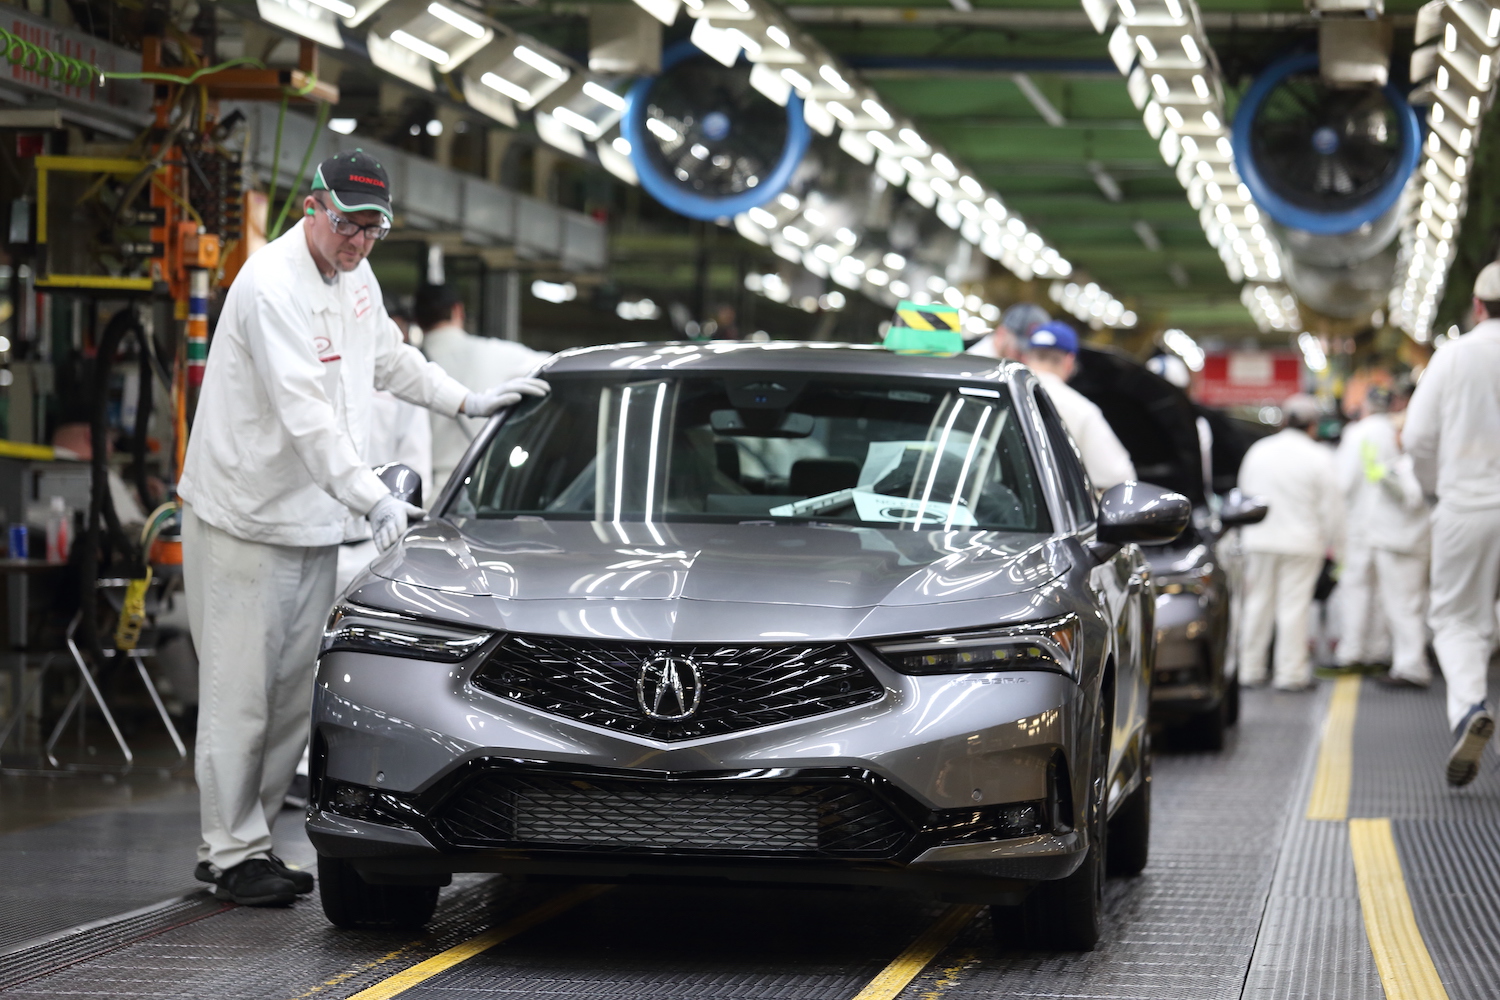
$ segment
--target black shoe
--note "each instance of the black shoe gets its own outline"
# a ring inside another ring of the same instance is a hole
[[[214,884],[217,880],[213,867],[210,862],[205,860],[197,863],[194,870],[194,877],[197,881]]]
[[[281,875],[289,879],[294,885],[299,895],[311,893],[315,886],[314,876],[306,871],[291,868],[275,854],[269,854],[268,860],[277,867]]]
[[[1446,778],[1449,786],[1462,787],[1472,782],[1477,775],[1484,747],[1494,733],[1495,721],[1482,702],[1473,706],[1454,731],[1455,744],[1449,756],[1446,771]]]
[[[299,891],[293,881],[282,874],[280,869],[266,858],[253,858],[222,872],[217,880],[214,894],[217,898],[249,906],[271,906],[284,905],[292,903]]]
[[[1385,674],[1374,679],[1382,687],[1393,690],[1428,690],[1431,683],[1421,683],[1399,675]]]

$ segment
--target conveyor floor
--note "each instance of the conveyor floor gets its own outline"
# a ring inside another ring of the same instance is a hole
[[[894,892],[622,887],[598,891],[477,876],[455,880],[426,934],[342,932],[327,925],[314,898],[281,910],[232,907],[196,891],[130,914],[60,934],[59,922],[73,897],[102,897],[140,870],[139,851],[180,852],[180,874],[151,874],[179,886],[192,863],[191,846],[163,848],[161,824],[149,808],[90,818],[100,841],[90,846],[77,820],[0,835],[0,883],[9,913],[0,926],[13,936],[30,919],[31,943],[0,949],[0,991],[8,998],[145,995],[190,998],[309,998],[590,997],[839,1000],[890,998],[1320,998],[1490,998],[1500,971],[1500,771],[1492,752],[1476,784],[1456,793],[1441,785],[1447,744],[1440,686],[1429,692],[1390,692],[1368,681],[1324,682],[1314,696],[1247,691],[1242,720],[1223,753],[1158,753],[1151,862],[1143,876],[1109,882],[1105,941],[1090,954],[1024,953],[995,943],[986,912]],[[278,828],[283,856],[296,864],[312,858],[291,811]],[[62,845],[18,875],[15,862],[38,844]],[[56,908],[39,891],[50,868]],[[489,947],[459,947],[488,932]]]

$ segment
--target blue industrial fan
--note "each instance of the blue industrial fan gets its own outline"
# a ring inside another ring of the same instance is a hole
[[[1256,203],[1279,225],[1321,236],[1346,235],[1391,212],[1420,157],[1421,133],[1417,117],[1400,92],[1393,85],[1333,88],[1320,77],[1318,55],[1309,52],[1278,61],[1256,79],[1246,94],[1235,117],[1232,139],[1236,166]]]
[[[685,40],[664,52],[662,73],[638,81],[630,91],[621,128],[642,187],[666,207],[690,218],[715,219],[732,216],[769,201],[787,185],[810,144],[810,131],[803,118],[803,100],[793,92],[784,109],[755,89],[750,82],[750,66],[744,59],[727,68]]]

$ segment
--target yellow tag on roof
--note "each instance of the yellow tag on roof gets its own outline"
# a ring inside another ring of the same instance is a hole
[[[959,310],[945,304],[924,304],[920,305],[909,300],[903,300],[898,303],[896,314],[899,325],[918,330],[959,331],[960,326]]]

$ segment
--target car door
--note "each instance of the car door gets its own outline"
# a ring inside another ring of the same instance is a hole
[[[1142,590],[1147,581],[1143,558],[1137,546],[1129,545],[1091,571],[1092,594],[1110,628],[1111,652],[1115,665],[1115,681],[1110,764],[1112,807],[1126,790],[1139,764],[1140,746],[1149,698],[1149,677],[1141,663],[1143,615],[1141,610]],[[1093,492],[1075,445],[1044,391],[1036,391],[1035,399],[1062,481],[1063,495],[1077,526],[1091,526],[1097,518]]]

